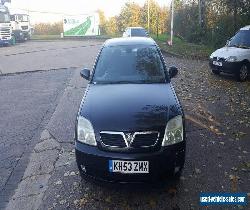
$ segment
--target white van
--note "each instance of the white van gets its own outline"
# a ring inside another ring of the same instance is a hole
[[[216,74],[220,74],[220,72],[231,73],[229,74],[234,74],[238,81],[245,81],[250,74],[250,25],[239,30],[234,37],[233,37],[227,42],[226,46],[217,50],[211,54],[209,63],[213,73]]]

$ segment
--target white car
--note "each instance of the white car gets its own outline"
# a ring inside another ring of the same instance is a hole
[[[128,27],[123,34],[123,37],[147,37],[149,36],[147,31],[144,28],[140,27]]]
[[[209,63],[213,73],[216,74],[220,74],[220,72],[231,73],[229,74],[234,74],[238,81],[245,81],[250,74],[250,25],[239,30],[234,37],[233,37],[227,42],[226,46],[217,50],[211,54]]]

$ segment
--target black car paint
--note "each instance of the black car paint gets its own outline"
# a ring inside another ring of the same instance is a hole
[[[81,104],[80,115],[88,119],[93,125],[93,127],[97,134],[102,130],[119,131],[129,131],[152,130],[157,129],[162,126],[165,127],[167,121],[177,115],[181,114],[180,108],[175,97],[170,83],[164,84],[103,84],[105,85],[97,84],[90,84],[88,87],[86,97],[89,100],[86,100]]]
[[[79,109],[78,115],[86,118],[92,123],[95,133],[97,143],[97,147],[83,144],[77,140],[77,120],[76,123],[75,135],[76,157],[77,163],[81,173],[86,176],[100,180],[120,182],[133,182],[158,181],[163,178],[168,174],[172,174],[176,165],[182,169],[185,159],[185,153],[186,143],[184,114],[171,82],[163,57],[158,47],[158,49],[166,71],[166,83],[154,84],[98,84],[92,83],[92,77],[89,78],[90,82],[87,87]],[[155,130],[160,132],[160,140],[154,150],[115,150],[108,150],[102,147],[100,140],[100,131],[127,131],[131,132],[140,131],[151,131]],[[111,174],[108,170],[108,161],[113,159],[128,160],[148,160],[150,163],[150,173],[142,176],[140,175]],[[183,115],[184,131],[184,141],[171,146],[162,147],[161,145],[167,122],[178,115]],[[102,49],[101,49],[94,64],[93,73],[100,54]],[[86,171],[81,170],[81,165],[85,165]],[[110,42],[115,45],[119,43]],[[121,44],[128,44],[123,42]]]
[[[96,147],[85,145],[77,141],[76,142],[76,156],[79,168],[82,175],[87,178],[91,178],[91,180],[110,182],[129,183],[147,183],[154,182],[152,183],[160,182],[172,177],[175,166],[183,166],[185,161],[185,152],[186,142],[184,141],[180,143],[163,148],[157,151],[142,153],[134,153],[130,154],[117,152],[109,152],[103,151]],[[150,173],[141,175],[142,174],[113,174],[108,171],[108,160],[145,160],[149,161],[150,169]],[[79,163],[84,165],[86,169],[86,172],[83,172]]]
[[[222,66],[217,66],[213,64],[214,59],[210,59],[209,62],[210,68],[217,71],[226,73],[231,74],[237,74],[239,71],[242,65],[242,62],[228,62],[224,60],[219,61],[222,62]]]

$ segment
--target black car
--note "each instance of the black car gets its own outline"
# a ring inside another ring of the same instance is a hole
[[[140,27],[130,27],[126,28],[126,29],[123,34],[123,37],[149,37],[148,33],[144,28]]]
[[[165,62],[160,50],[154,41],[149,38],[118,38],[106,41],[100,51],[97,58],[92,71],[85,69],[81,71],[81,76],[89,81],[88,85],[81,103],[76,122],[75,136],[76,158],[79,169],[82,175],[99,180],[115,182],[152,182],[159,181],[165,178],[169,175],[178,177],[182,171],[185,159],[185,135],[184,116],[183,112],[172,85],[170,79],[176,75],[178,71],[174,66],[167,69]]]

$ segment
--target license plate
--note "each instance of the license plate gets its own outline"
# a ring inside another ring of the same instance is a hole
[[[217,66],[222,66],[222,62],[214,61],[213,60],[213,64]]]
[[[134,174],[149,173],[149,161],[129,161],[113,160],[109,160],[109,171],[112,172],[123,173],[130,174]]]

